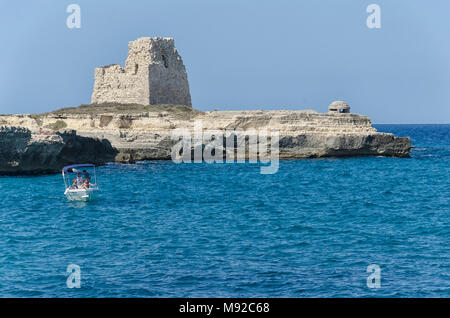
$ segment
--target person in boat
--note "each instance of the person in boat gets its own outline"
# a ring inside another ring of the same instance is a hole
[[[77,189],[78,188],[77,184],[77,180],[76,177],[73,181],[71,186],[70,189]]]
[[[83,189],[88,189],[91,187],[89,186],[94,186],[94,185],[93,183],[92,185],[88,179],[84,179],[83,183],[81,187]]]
[[[91,178],[91,177],[89,173],[85,170],[83,170],[82,174],[83,172],[83,177],[84,179],[88,179],[90,182]]]
[[[84,181],[83,180],[82,176],[80,172],[78,172],[77,177],[75,180],[76,180],[76,182],[77,188],[81,188],[81,185],[82,187]]]

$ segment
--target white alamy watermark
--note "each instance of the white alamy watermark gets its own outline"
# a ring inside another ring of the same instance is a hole
[[[66,22],[66,24],[69,29],[80,28],[81,28],[81,9],[79,5],[77,4],[71,4],[67,6],[66,12],[71,14],[67,17]]]
[[[366,23],[367,27],[370,29],[380,29],[381,27],[381,9],[379,5],[377,4],[371,4],[366,8],[366,12],[370,14],[367,18]]]
[[[68,288],[81,288],[81,271],[80,266],[79,266],[75,264],[69,264],[66,271],[68,275],[66,282]]]
[[[381,286],[381,269],[379,265],[375,264],[370,264],[367,268],[367,273],[371,273],[370,274],[367,278],[367,287],[373,289],[379,289]]]
[[[272,131],[251,129],[247,130],[232,129],[220,130],[203,129],[203,125],[201,120],[195,120],[193,130],[185,129],[173,129],[171,139],[177,141],[172,148],[171,155],[172,161],[176,163],[198,163],[202,162],[211,163],[244,163],[248,160],[249,163],[267,163],[268,165],[261,166],[260,170],[261,174],[274,174],[278,171],[279,165],[279,131]]]

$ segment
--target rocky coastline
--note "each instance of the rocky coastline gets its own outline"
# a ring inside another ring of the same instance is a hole
[[[96,164],[101,165],[114,160],[117,152],[106,139],[90,138],[77,135],[75,131],[60,131],[49,134],[38,134],[24,127],[2,126],[0,129],[0,175],[37,175],[59,173],[64,166],[81,162],[92,162]]]
[[[194,130],[194,123],[200,121],[204,129],[223,131],[231,129],[279,131],[279,159],[291,159],[333,157],[368,156],[409,157],[411,146],[409,138],[403,137],[396,137],[392,134],[377,132],[368,117],[349,113],[341,114],[319,113],[311,110],[299,111],[222,111],[202,112],[186,106],[166,105],[106,104],[96,104],[62,109],[52,112],[40,114],[0,115],[0,175],[29,175],[60,172],[62,167],[69,164],[89,162],[100,165],[109,162],[131,162],[143,160],[170,160],[172,148],[176,142],[172,137],[172,132],[176,129]]]

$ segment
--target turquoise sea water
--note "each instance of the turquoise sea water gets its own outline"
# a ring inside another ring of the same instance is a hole
[[[376,157],[282,161],[278,173],[271,175],[261,175],[257,164],[177,164],[167,161],[151,161],[130,165],[111,164],[98,169],[101,196],[91,203],[68,202],[63,194],[64,188],[60,175],[37,177],[0,177],[0,297],[9,297],[332,297],[450,297],[450,125],[378,125],[378,130],[411,137],[415,148],[410,159]],[[381,289],[369,289],[366,284],[367,268],[371,263],[381,266]],[[66,287],[66,268],[71,263],[81,267],[81,289]]]

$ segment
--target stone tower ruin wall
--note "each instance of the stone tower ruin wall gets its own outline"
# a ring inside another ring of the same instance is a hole
[[[174,104],[191,106],[191,100],[186,70],[181,57],[176,50],[173,38],[141,38],[137,40],[130,42],[128,56],[124,67],[117,65],[111,65],[95,69],[95,82],[91,102],[94,103],[133,103],[145,105],[154,104]]]

